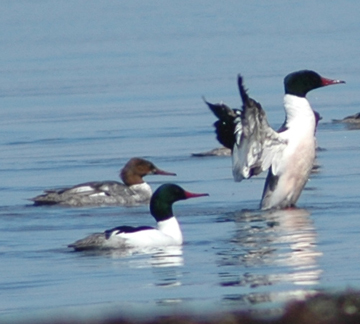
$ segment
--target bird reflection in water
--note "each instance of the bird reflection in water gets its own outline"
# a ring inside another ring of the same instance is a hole
[[[132,258],[129,259],[129,267],[136,269],[143,268],[152,268],[154,279],[153,285],[164,288],[169,287],[182,286],[181,280],[182,272],[178,269],[184,265],[182,246],[169,246],[154,249],[154,248],[147,250],[142,249],[141,251],[137,250],[138,257]]]
[[[164,287],[164,288],[180,286],[182,285],[181,279],[182,277],[182,271],[179,270],[179,267],[183,267],[184,263],[182,251],[182,246],[171,246],[162,249],[153,254],[151,258],[151,264],[155,278],[154,285],[160,287]]]
[[[243,291],[239,295],[239,291],[224,296],[224,300],[255,304],[267,302],[282,301],[294,298],[301,298],[313,291],[311,286],[316,285],[319,281],[321,270],[317,262],[322,253],[316,250],[316,232],[307,210],[292,208],[292,209],[261,211],[243,211],[227,214],[218,221],[233,221],[236,225],[235,233],[227,249],[218,252],[218,264],[221,270],[220,274],[220,285],[224,287],[243,287]]]
[[[101,255],[102,256],[110,257],[114,259],[122,259],[123,263],[127,264],[128,267],[135,268],[164,267],[176,267],[184,265],[183,258],[182,246],[166,246],[164,247],[138,248],[118,249],[104,249],[85,251],[79,257],[97,256]]]

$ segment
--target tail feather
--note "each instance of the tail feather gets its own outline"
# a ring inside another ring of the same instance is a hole
[[[31,201],[33,201],[35,206],[48,205],[54,205],[62,202],[58,193],[53,191],[49,191],[44,194],[28,199]]]
[[[83,239],[77,240],[77,241],[73,243],[68,245],[69,248],[74,248],[75,251],[84,251],[88,250],[101,249],[105,247],[106,237],[105,233],[96,233],[88,236]]]

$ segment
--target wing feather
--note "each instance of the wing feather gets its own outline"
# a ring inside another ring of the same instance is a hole
[[[241,98],[243,103],[242,110],[231,109],[223,103],[217,104],[211,104],[205,101],[213,113],[219,120],[214,124],[216,128],[217,138],[221,144],[232,149],[233,173],[235,181],[240,181],[251,177],[258,174],[272,166],[272,169],[275,175],[284,150],[287,145],[287,141],[277,132],[270,127],[267,120],[266,115],[260,104],[248,96],[247,91],[244,87],[243,83],[243,79],[239,74],[238,79],[238,85]]]
[[[256,175],[272,166],[273,169],[277,170],[277,161],[280,161],[283,151],[288,142],[282,138],[280,134],[273,130],[269,125],[265,113],[260,104],[248,96],[247,92],[243,84],[243,79],[239,74],[238,79],[238,84],[241,98],[243,103],[241,117],[237,121],[234,134],[236,139],[233,150],[233,176],[236,181],[249,178],[254,175]]]

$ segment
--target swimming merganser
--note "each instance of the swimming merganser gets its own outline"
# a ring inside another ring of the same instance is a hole
[[[337,119],[336,119],[331,120],[335,123],[344,123],[355,124],[359,124],[360,122],[360,112],[357,113],[353,115],[351,115],[339,120]]]
[[[36,206],[43,205],[52,205],[56,204],[70,206],[78,207],[96,205],[117,205],[132,206],[149,203],[152,193],[151,187],[143,179],[144,176],[153,174],[160,175],[168,175],[175,176],[176,174],[159,169],[150,161],[140,158],[132,158],[126,164],[119,174],[124,183],[113,181],[89,182],[80,184],[70,188],[66,188],[50,190],[46,190],[44,194],[31,199]]]
[[[145,248],[149,248],[171,246],[180,246],[183,242],[182,233],[178,222],[173,213],[172,208],[172,204],[177,201],[192,198],[204,196],[208,196],[208,194],[194,193],[189,192],[177,185],[169,183],[161,185],[153,194],[150,201],[150,212],[157,222],[157,228],[146,226],[136,227],[126,226],[122,226],[111,229],[101,233],[96,233],[77,241],[67,246],[73,248],[77,251],[104,249],[122,249]]]
[[[287,75],[284,80],[285,92],[284,100],[285,114],[285,121],[282,127],[276,132],[269,125],[264,111],[259,103],[249,97],[243,85],[243,78],[238,75],[238,84],[243,105],[241,110],[231,109],[222,103],[213,105],[205,101],[219,120],[215,124],[218,142],[232,150],[233,174],[235,181],[241,181],[269,169],[264,188],[260,206],[263,209],[294,207],[307,181],[315,159],[315,134],[317,117],[305,96],[311,90],[325,86],[335,84],[345,83],[344,81],[327,79],[322,77],[314,71],[302,70]]]
[[[231,151],[229,148],[225,147],[219,147],[221,148],[216,148],[209,151],[197,153],[192,153],[191,155],[194,157],[200,157],[217,156],[231,156]]]

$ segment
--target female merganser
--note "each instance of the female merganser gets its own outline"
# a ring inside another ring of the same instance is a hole
[[[269,125],[264,111],[259,103],[249,97],[243,85],[243,78],[238,75],[238,84],[243,105],[241,110],[232,109],[221,103],[213,105],[205,101],[219,120],[215,124],[218,142],[232,150],[233,174],[235,181],[241,181],[269,169],[260,205],[262,209],[294,207],[307,181],[315,159],[315,130],[318,117],[312,109],[308,101],[305,97],[308,92],[314,89],[329,85],[344,83],[344,81],[327,79],[322,77],[314,71],[302,70],[287,75],[284,80],[285,91],[284,102],[286,116],[283,126],[276,132]]]
[[[360,122],[360,112],[357,113],[353,115],[351,115],[339,120],[335,119],[331,120],[335,123],[344,123],[355,124],[359,124]]]
[[[192,156],[195,157],[200,157],[217,156],[231,156],[231,151],[229,148],[225,147],[219,147],[221,148],[216,148],[209,151],[197,153],[192,153]]]
[[[152,193],[151,187],[143,179],[144,176],[153,174],[160,175],[170,175],[175,176],[176,174],[158,169],[152,162],[139,158],[132,158],[126,164],[119,174],[124,183],[113,181],[89,182],[80,184],[70,188],[66,188],[50,190],[46,190],[44,194],[31,199],[36,206],[43,205],[52,205],[56,204],[76,207],[100,205],[117,205],[132,206],[149,203]]]
[[[67,246],[77,251],[103,249],[120,249],[149,248],[181,245],[183,241],[181,230],[178,222],[173,214],[172,208],[172,204],[177,201],[195,197],[208,196],[208,194],[199,194],[186,191],[176,184],[162,184],[153,194],[150,201],[150,212],[157,222],[157,228],[146,226],[136,227],[126,226],[122,226],[111,229],[101,233],[96,233],[77,241]]]

